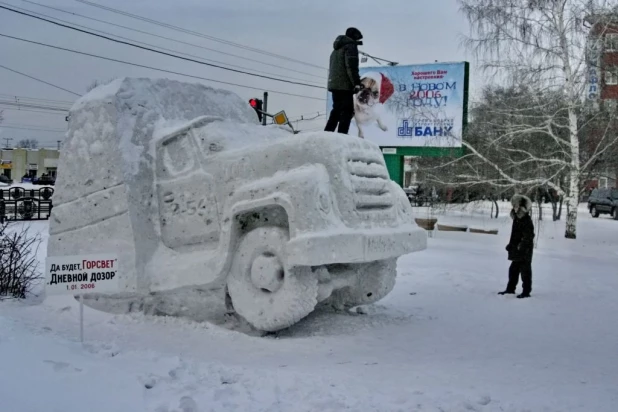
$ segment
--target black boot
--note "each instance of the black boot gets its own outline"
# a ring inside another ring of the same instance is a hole
[[[513,294],[515,294],[515,291],[505,290],[506,291],[499,292],[498,295]]]
[[[531,297],[530,293],[524,292],[520,294],[517,297],[518,299],[527,298]]]

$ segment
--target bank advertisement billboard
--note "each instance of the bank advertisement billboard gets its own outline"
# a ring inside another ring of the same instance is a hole
[[[466,62],[455,62],[397,66],[362,67],[360,71],[363,90],[354,97],[355,113],[349,132],[350,135],[362,137],[382,147],[430,147],[457,148],[461,147],[461,138],[467,107],[467,99],[468,79]],[[328,92],[327,105],[328,114],[332,108],[332,96]]]

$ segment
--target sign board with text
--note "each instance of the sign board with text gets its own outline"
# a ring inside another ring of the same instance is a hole
[[[354,98],[355,114],[349,131],[349,135],[362,137],[381,147],[448,148],[462,148],[462,132],[467,121],[469,70],[469,62],[454,62],[395,66],[364,67],[359,70],[363,88]],[[327,100],[327,110],[332,109],[332,96],[329,92]]]
[[[587,83],[586,88],[586,98],[591,102],[594,109],[598,110],[599,106],[599,102],[601,81],[601,60],[603,49],[603,37],[592,33],[588,36],[586,48],[586,58],[587,68],[586,79]]]
[[[46,270],[45,274],[46,292],[48,295],[61,294],[70,294],[77,295],[91,293],[110,293],[117,292],[119,287],[118,276],[118,260],[116,255],[106,254],[99,255],[61,256],[48,257],[46,261]]]

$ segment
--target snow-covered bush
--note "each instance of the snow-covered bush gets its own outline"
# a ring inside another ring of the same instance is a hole
[[[38,267],[38,262],[36,258],[38,248],[41,242],[40,236],[31,234],[26,227],[20,224],[4,222],[0,224],[0,300],[7,299],[25,299],[32,288],[42,277]]]

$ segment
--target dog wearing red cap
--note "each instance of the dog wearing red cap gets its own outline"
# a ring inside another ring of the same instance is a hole
[[[383,132],[389,130],[380,117],[380,111],[377,109],[384,104],[394,93],[394,87],[392,83],[384,74],[377,72],[369,72],[362,75],[361,80],[362,89],[354,96],[355,122],[358,128],[358,137],[364,138],[363,126],[364,127],[376,121],[379,127]]]

